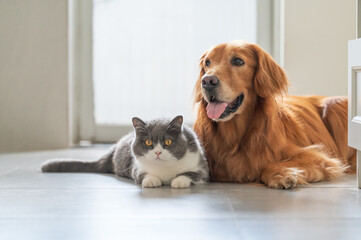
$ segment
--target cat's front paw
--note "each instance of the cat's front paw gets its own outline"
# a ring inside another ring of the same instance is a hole
[[[185,176],[180,176],[176,177],[176,178],[172,180],[171,185],[172,188],[187,188],[189,187],[191,183],[191,179]]]
[[[162,183],[160,179],[156,177],[151,175],[147,175],[143,180],[142,183],[142,187],[149,188],[153,188],[158,187],[162,185]]]

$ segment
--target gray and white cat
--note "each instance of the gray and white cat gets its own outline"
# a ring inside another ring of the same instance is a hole
[[[114,173],[119,176],[134,179],[136,183],[140,184],[144,187],[158,187],[162,185],[170,185],[174,188],[185,188],[189,187],[191,183],[198,184],[207,182],[209,178],[209,169],[201,146],[194,132],[188,127],[183,125],[183,116],[177,116],[172,121],[162,119],[154,120],[146,123],[136,117],[132,119],[134,128],[134,132],[127,135],[120,139],[114,147],[105,155],[97,161],[91,162],[76,160],[56,159],[45,162],[41,168],[43,172],[83,172]]]

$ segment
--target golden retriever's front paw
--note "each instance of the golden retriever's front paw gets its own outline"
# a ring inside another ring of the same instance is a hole
[[[302,178],[302,173],[303,171],[296,168],[287,168],[282,172],[275,175],[269,178],[267,182],[266,180],[265,183],[268,187],[278,189],[291,189],[297,187],[300,182],[304,182]]]
[[[149,188],[153,188],[161,186],[162,183],[160,179],[156,177],[151,175],[147,175],[143,180],[142,183],[142,187]]]

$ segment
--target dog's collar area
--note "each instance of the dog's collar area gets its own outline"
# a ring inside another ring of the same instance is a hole
[[[235,100],[229,104],[228,105],[225,110],[219,118],[224,118],[228,116],[232,113],[236,112],[241,105],[243,101],[244,97],[244,94],[240,94]]]

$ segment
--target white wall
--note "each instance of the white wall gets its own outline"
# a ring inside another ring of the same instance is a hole
[[[68,64],[67,4],[67,0],[33,0],[29,1],[19,0],[0,0],[0,152],[23,151],[67,147],[68,143]]]
[[[285,11],[284,42],[284,66],[292,86],[290,90],[290,94],[304,95],[313,94],[330,96],[333,95],[347,95],[347,52],[348,40],[354,39],[356,35],[356,0],[284,0]]]
[[[67,0],[0,0],[0,152],[21,151],[67,147],[69,143],[68,98],[68,17]],[[290,92],[297,94],[347,95],[347,40],[355,38],[356,19],[355,15],[356,5],[355,0],[284,0],[285,11],[284,42],[285,46],[284,65],[293,87]]]

